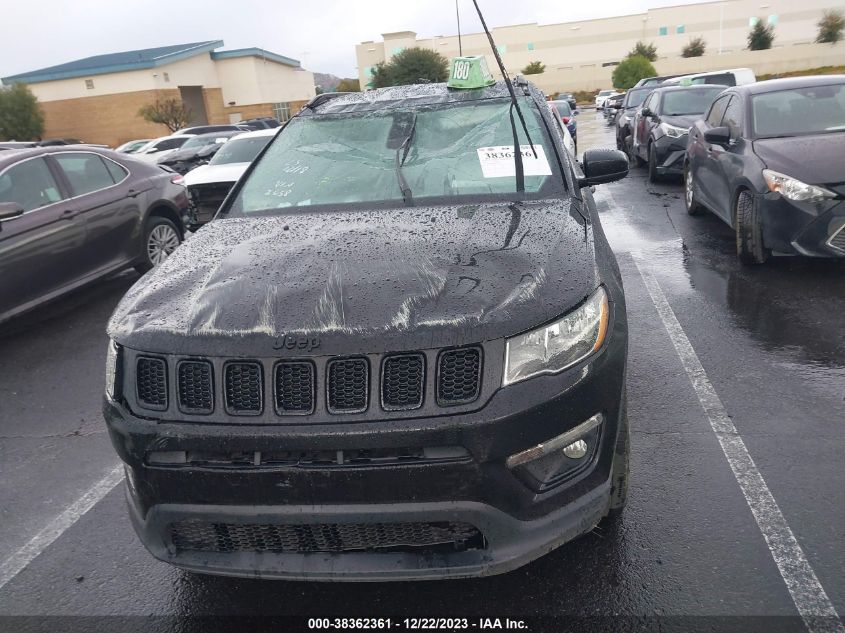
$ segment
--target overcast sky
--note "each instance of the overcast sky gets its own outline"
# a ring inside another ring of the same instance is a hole
[[[2,36],[0,40],[0,77],[104,53],[222,38],[226,48],[259,47],[300,60],[307,69],[342,76],[357,76],[354,45],[365,40],[379,40],[382,32],[413,30],[423,37],[455,34],[455,0],[314,0],[306,2],[251,0],[51,0],[2,1]],[[689,3],[693,0],[606,0],[602,2],[563,0],[478,0],[490,27],[533,22],[544,24],[641,12],[651,7]],[[470,0],[460,0],[463,32],[478,32],[481,27]]]

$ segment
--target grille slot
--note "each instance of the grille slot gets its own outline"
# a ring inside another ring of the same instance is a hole
[[[138,402],[142,407],[153,410],[166,410],[168,405],[167,382],[167,369],[165,361],[158,358],[138,357],[136,367],[136,390]]]
[[[228,413],[232,415],[259,415],[263,408],[263,383],[262,368],[259,362],[252,361],[246,362],[230,362],[226,364],[224,369],[225,377],[225,402]]]
[[[311,362],[301,361],[297,362],[285,361],[277,363],[275,370],[275,378],[274,382],[276,411],[281,415],[306,415],[314,412],[315,398],[315,368]]]
[[[381,387],[382,407],[386,410],[407,410],[416,409],[422,406],[424,395],[425,361],[422,354],[407,354],[387,357],[383,362]]]
[[[451,522],[360,523],[356,524],[334,523],[312,524],[250,524],[216,523],[190,520],[170,524],[170,533],[173,544],[179,550],[227,553],[243,552],[309,553],[324,552],[329,553],[376,550],[411,551],[462,551],[470,549],[483,549],[485,545],[483,537],[477,528],[467,523]]]
[[[213,386],[213,371],[211,363],[207,361],[179,361],[177,368],[177,376],[179,404],[179,409],[187,413],[210,414],[214,407]]]
[[[327,370],[328,377],[327,382],[327,406],[330,413],[357,413],[365,411],[368,405],[369,383],[369,365],[366,358],[350,358],[330,361]]]
[[[438,361],[437,400],[441,406],[449,406],[470,403],[477,399],[480,393],[481,381],[481,367],[482,363],[481,350],[475,347],[448,350],[441,353]]]

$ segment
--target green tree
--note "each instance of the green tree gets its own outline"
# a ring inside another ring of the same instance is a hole
[[[139,109],[138,115],[150,122],[165,125],[172,133],[188,125],[192,119],[192,112],[178,99],[172,98],[170,99],[157,100],[152,104],[145,105]]]
[[[388,65],[388,72],[392,85],[406,85],[429,82],[434,83],[444,82],[448,80],[449,63],[447,59],[436,51],[418,48],[408,48],[393,56]]]
[[[773,25],[764,23],[761,19],[757,18],[755,23],[748,35],[748,50],[765,50],[771,48],[774,37],[774,29]]]
[[[525,67],[521,71],[523,75],[529,75],[540,74],[544,73],[546,65],[539,61],[531,62]]]
[[[647,44],[639,40],[628,54],[627,57],[641,56],[652,62],[656,61],[657,57],[657,50],[655,45],[651,43]]]
[[[843,29],[845,29],[845,17],[841,11],[837,10],[825,10],[822,17],[817,24],[819,30],[815,41],[818,43],[829,43],[834,44],[843,39]]]
[[[690,40],[688,44],[682,48],[682,57],[687,58],[700,57],[704,55],[706,48],[706,43],[702,37],[697,37]]]
[[[390,76],[390,67],[384,62],[379,62],[371,68],[371,78],[368,86],[372,88],[382,88],[394,85]]]
[[[646,57],[639,55],[630,55],[619,64],[615,68],[612,75],[612,82],[614,87],[620,89],[628,89],[634,86],[640,79],[657,75],[655,68]]]
[[[360,83],[358,79],[345,78],[340,81],[335,88],[335,91],[340,92],[361,92]]]
[[[44,115],[38,103],[37,99],[25,84],[17,83],[7,87],[0,87],[0,140],[34,140],[40,138],[44,130]]]

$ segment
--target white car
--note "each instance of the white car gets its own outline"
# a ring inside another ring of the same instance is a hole
[[[671,78],[663,82],[660,86],[683,85],[697,85],[704,84],[734,86],[744,85],[756,82],[756,76],[752,69],[748,68],[733,69],[686,75]]]
[[[161,137],[150,142],[145,146],[135,152],[132,157],[147,163],[154,164],[161,158],[180,148],[185,143],[194,136],[192,135],[170,135],[172,136]]]
[[[213,218],[231,188],[243,174],[258,154],[270,141],[281,128],[270,128],[244,133],[233,137],[221,147],[208,164],[197,167],[186,174],[184,178],[191,202],[189,225],[194,228],[206,223]]]
[[[595,96],[595,107],[600,110],[603,109],[605,101],[610,97],[618,95],[619,93],[613,90],[602,90]]]

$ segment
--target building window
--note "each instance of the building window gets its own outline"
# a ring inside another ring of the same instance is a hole
[[[404,47],[394,47],[392,51],[392,54],[395,55],[399,54],[404,51]]]
[[[169,82],[170,80],[168,72],[163,72],[163,79],[165,82]]]
[[[499,54],[502,55],[506,54],[507,50],[507,46],[505,45],[498,45],[497,48]]]
[[[682,34],[685,33],[685,25],[677,25],[676,29],[676,33],[678,34]]]
[[[668,35],[668,27],[664,26],[660,26],[662,27],[659,27],[659,34],[660,36],[664,36]]]
[[[757,24],[758,20],[759,19],[755,16],[756,17],[750,17],[749,20],[749,27],[752,28]]]
[[[528,51],[532,51],[536,48],[535,47],[534,43],[530,42],[528,43],[527,44],[527,49]]]
[[[85,81],[85,85],[86,89],[94,89],[94,83],[92,79],[86,79]]]
[[[778,15],[776,14],[772,14],[768,16],[768,24],[771,25],[777,25],[778,21]]]
[[[291,110],[290,103],[284,102],[286,103],[273,103],[273,116],[281,122],[287,122],[291,117]]]

